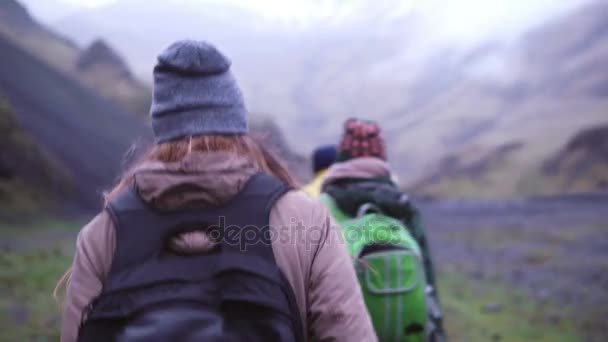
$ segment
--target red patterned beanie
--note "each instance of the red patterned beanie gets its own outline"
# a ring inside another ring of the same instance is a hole
[[[380,133],[380,128],[376,122],[368,121],[351,118],[346,121],[344,125],[344,132],[339,146],[338,161],[345,161],[351,159],[362,157],[374,157],[386,160],[386,154],[385,145]]]

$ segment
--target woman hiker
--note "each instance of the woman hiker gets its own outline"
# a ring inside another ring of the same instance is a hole
[[[67,288],[63,309],[61,336],[63,342],[82,341],[376,341],[375,336],[351,262],[339,231],[322,205],[294,187],[293,180],[280,162],[248,136],[248,114],[239,89],[230,71],[230,62],[213,45],[198,41],[178,41],[162,52],[154,69],[154,95],[151,113],[155,144],[139,163],[130,169],[107,195],[105,209],[79,232],[71,271],[66,274]]]

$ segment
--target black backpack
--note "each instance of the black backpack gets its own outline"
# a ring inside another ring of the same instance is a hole
[[[269,223],[269,213],[275,202],[288,190],[287,186],[271,176],[258,174],[251,178],[242,191],[225,206],[208,209],[161,212],[147,206],[133,189],[125,192],[109,204],[107,208],[113,219],[116,232],[116,246],[112,266],[100,295],[87,307],[79,333],[79,341],[185,341],[304,341],[304,336],[299,313],[291,287],[277,266],[272,251]],[[169,239],[178,234],[194,230],[204,230],[217,244],[209,253],[193,255],[178,255],[167,248]]]

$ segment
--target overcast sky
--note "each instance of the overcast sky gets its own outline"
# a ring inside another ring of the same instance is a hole
[[[449,40],[474,40],[489,34],[497,34],[514,35],[549,17],[572,8],[588,0],[394,0],[400,13],[415,11],[421,13],[427,23],[429,32]],[[176,6],[181,2],[200,3],[202,7],[209,2],[231,3],[254,10],[264,16],[301,23],[312,22],[319,18],[337,16],[347,16],[358,9],[362,3],[380,0],[214,0],[146,0],[149,2],[158,1],[169,6]],[[93,9],[115,2],[130,0],[22,0],[37,17],[50,24],[64,17],[82,10]]]

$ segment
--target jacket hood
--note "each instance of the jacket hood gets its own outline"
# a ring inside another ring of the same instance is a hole
[[[365,179],[382,177],[391,178],[392,176],[390,168],[387,162],[381,159],[372,157],[363,157],[333,164],[330,168],[323,182],[322,189],[328,185],[345,178]]]
[[[258,170],[250,159],[229,152],[214,152],[210,153],[192,153],[186,156],[182,161],[173,163],[149,162],[142,165],[136,169],[134,175],[135,185],[142,199],[160,210],[171,210],[179,208],[201,208],[213,206],[219,206],[227,202],[234,196],[239,193],[245,184]]]
[[[251,176],[258,172],[258,169],[250,159],[229,152],[217,152],[213,153],[192,153],[186,156],[182,161],[173,163],[149,162],[143,164],[136,169],[134,175],[135,186],[141,198],[152,206],[160,210],[172,210],[180,208],[202,208],[218,206],[226,203],[240,192]],[[183,254],[194,254],[205,253],[216,245],[204,231],[193,231],[174,237],[170,242],[170,246],[173,251]]]

